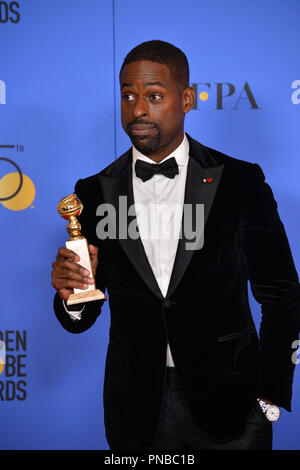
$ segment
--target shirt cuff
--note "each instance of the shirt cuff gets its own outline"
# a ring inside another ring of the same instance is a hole
[[[63,305],[65,310],[68,314],[72,320],[81,320],[81,314],[83,311],[85,307],[85,304],[82,309],[77,311],[69,311],[66,306],[64,299],[63,301]]]

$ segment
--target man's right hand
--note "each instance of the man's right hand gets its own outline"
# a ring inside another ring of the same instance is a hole
[[[98,261],[98,248],[91,245],[89,245],[89,250],[93,273],[91,273],[86,269],[79,265],[80,257],[73,251],[64,247],[60,248],[57,255],[56,260],[52,265],[53,268],[52,273],[52,285],[57,291],[60,297],[66,302],[72,293],[74,288],[82,289],[86,289],[95,282],[93,277],[89,277],[92,275],[94,276],[96,272]]]

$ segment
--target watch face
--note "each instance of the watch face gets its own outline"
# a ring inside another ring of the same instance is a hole
[[[268,420],[272,422],[277,421],[280,415],[280,410],[277,406],[271,405],[267,410],[265,414]]]

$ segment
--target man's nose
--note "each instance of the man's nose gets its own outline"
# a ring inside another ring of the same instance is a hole
[[[133,113],[136,118],[144,117],[148,115],[149,111],[147,102],[145,98],[140,97],[140,98],[137,99],[135,106],[133,110]]]

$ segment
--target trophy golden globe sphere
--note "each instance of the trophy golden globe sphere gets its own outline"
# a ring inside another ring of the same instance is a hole
[[[58,212],[64,219],[68,220],[67,230],[70,235],[69,241],[77,240],[83,238],[80,232],[81,226],[77,219],[78,216],[82,213],[83,207],[82,203],[75,193],[74,193],[59,201],[57,208]]]

